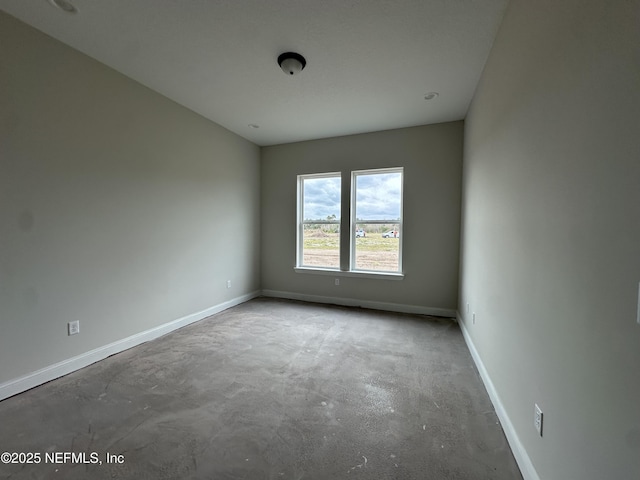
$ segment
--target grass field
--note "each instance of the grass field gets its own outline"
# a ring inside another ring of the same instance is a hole
[[[399,239],[395,238],[384,238],[372,235],[365,237],[356,238],[356,269],[384,271],[398,271]],[[303,252],[304,260],[304,265],[311,266],[339,267],[339,233],[324,233],[320,235],[305,235]]]

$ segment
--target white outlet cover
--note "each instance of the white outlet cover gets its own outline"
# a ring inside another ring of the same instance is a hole
[[[640,324],[640,282],[638,285],[638,297],[637,314],[637,323]]]
[[[71,321],[73,322],[68,322],[68,334],[69,336],[74,335],[79,333],[79,321]]]
[[[534,404],[535,407],[534,426],[538,432],[541,437],[543,434],[543,413],[539,406],[536,404]]]

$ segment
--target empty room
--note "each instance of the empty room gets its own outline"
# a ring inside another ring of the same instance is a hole
[[[222,479],[637,480],[640,473],[640,0],[485,0],[196,0],[0,0],[0,479]]]

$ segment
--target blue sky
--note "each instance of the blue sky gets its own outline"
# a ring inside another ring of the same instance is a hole
[[[358,175],[356,178],[356,218],[363,220],[379,219],[380,220],[387,219],[394,220],[400,218],[401,180],[401,173],[386,173],[384,174]]]
[[[401,173],[385,173],[383,174],[361,174],[356,177],[357,186],[356,213],[357,218],[365,220],[380,219],[396,219],[400,217]],[[340,219],[340,177],[333,178],[318,178],[304,179],[304,218],[317,220],[326,218],[331,215],[336,215]]]
[[[304,219],[320,220],[324,220],[331,215],[335,215],[338,220],[340,217],[340,177],[333,177],[331,178],[312,178],[304,180]]]

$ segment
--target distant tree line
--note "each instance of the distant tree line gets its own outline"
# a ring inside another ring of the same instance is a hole
[[[390,230],[399,230],[399,223],[390,223],[392,222],[384,224],[361,224],[356,227],[358,229],[363,229],[366,234],[381,234]],[[321,223],[307,223],[305,222],[319,221],[319,219],[306,219],[303,227],[305,231],[317,230],[326,233],[339,233],[340,229],[340,225],[336,223],[329,224]],[[326,217],[327,218],[321,221],[327,221],[332,222],[337,221],[337,216],[332,214]],[[362,219],[357,219],[357,221],[362,221]]]

